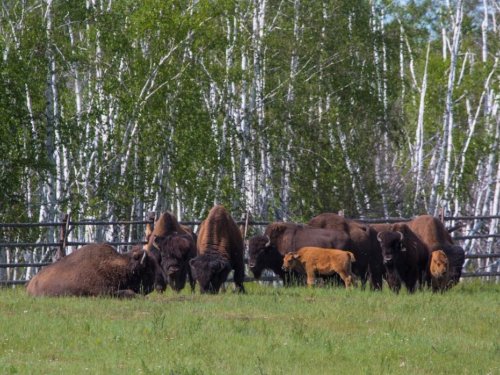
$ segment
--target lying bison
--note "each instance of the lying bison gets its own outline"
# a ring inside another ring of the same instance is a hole
[[[429,254],[429,251],[427,247],[411,230],[406,224],[398,223],[391,225],[391,230],[378,232],[377,237],[382,249],[383,261],[386,268],[388,285],[391,289],[398,293],[402,282],[410,293],[414,292],[418,282],[421,287],[426,277]]]
[[[264,235],[259,235],[252,237],[249,241],[249,266],[256,279],[260,279],[263,269],[269,269],[282,279],[285,285],[289,284],[292,280],[301,277],[296,273],[291,275],[282,269],[284,255],[290,252],[294,252],[303,247],[310,246],[324,248],[351,249],[352,243],[346,233],[317,228],[299,224],[282,222],[277,222],[267,225]]]
[[[351,270],[351,264],[356,261],[354,255],[348,251],[333,249],[328,249],[313,247],[304,247],[295,252],[287,253],[283,260],[283,269],[287,271],[294,270],[307,276],[307,286],[312,287],[315,283],[315,276],[328,276],[334,274],[338,274],[348,289],[356,280]]]
[[[222,205],[216,205],[210,211],[207,217],[200,226],[197,242],[197,248],[198,256],[190,261],[190,264],[193,276],[198,282],[202,293],[218,293],[221,286],[226,280],[230,269],[234,270],[234,275],[235,291],[244,293],[245,291],[243,283],[245,275],[244,270],[244,245],[242,236],[240,231],[234,220]]]
[[[55,263],[44,268],[31,279],[27,286],[27,293],[33,296],[105,296],[132,297],[138,294],[148,294],[154,290],[163,291],[166,286],[165,276],[156,258],[143,249],[135,248],[130,252],[123,254],[118,253],[114,248],[106,244],[90,244],[82,247]]]

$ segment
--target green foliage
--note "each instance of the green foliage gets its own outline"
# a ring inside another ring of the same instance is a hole
[[[0,327],[1,372],[35,373],[64,372],[122,373],[126,372],[200,374],[308,373],[313,367],[316,373],[408,373],[423,374],[434,372],[445,374],[498,372],[498,306],[500,291],[497,284],[479,283],[463,283],[444,295],[427,292],[395,295],[387,290],[377,292],[323,288],[276,288],[247,283],[248,294],[243,296],[230,293],[213,296],[186,293],[174,294],[170,291],[163,295],[154,294],[135,300],[121,300],[102,298],[29,298],[23,289],[1,290]]]
[[[29,215],[37,219],[39,207],[48,199],[42,193],[51,176],[59,183],[56,202],[49,202],[60,211],[69,210],[83,216],[128,218],[148,210],[171,210],[179,205],[183,214],[197,219],[217,200],[239,211],[251,208],[256,216],[268,219],[307,218],[319,212],[345,209],[353,215],[382,215],[382,195],[390,211],[412,210],[414,187],[410,162],[419,108],[419,92],[409,71],[411,59],[417,85],[421,84],[428,40],[432,39],[425,107],[425,155],[431,155],[439,145],[437,134],[441,135],[449,64],[442,56],[441,26],[449,27],[449,20],[440,4],[432,1],[382,2],[372,3],[360,0],[307,1],[267,2],[261,34],[255,30],[256,5],[255,1],[151,1],[140,5],[128,0],[109,3],[53,2],[49,10],[46,3],[34,0],[6,5],[2,10],[0,44],[3,54],[0,73],[0,150],[3,157],[0,169],[0,215],[25,216],[28,199],[33,208]],[[468,3],[458,64],[465,67],[454,93],[454,166],[457,170],[469,123],[464,97],[477,107],[487,77],[492,68],[491,60],[479,65],[472,57],[480,55],[480,12]],[[487,119],[480,119],[465,158],[465,172],[456,183],[462,196],[470,190],[478,164],[493,151],[493,134]],[[488,46],[493,57],[499,42],[491,34]],[[57,99],[54,109],[49,107],[48,93]],[[48,79],[52,72],[57,80],[52,88]],[[58,114],[51,124],[47,115],[53,111]],[[246,201],[249,190],[254,193],[254,202]],[[424,173],[431,174],[429,156]],[[49,66],[50,55],[55,58],[55,68]],[[376,160],[385,161],[378,173]],[[51,33],[47,30],[49,18],[52,22]]]

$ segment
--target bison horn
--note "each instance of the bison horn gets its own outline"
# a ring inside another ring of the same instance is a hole
[[[400,241],[403,241],[404,237],[403,233],[399,231],[396,232],[400,235]]]
[[[156,249],[160,251],[160,248],[157,242],[158,235],[157,237],[155,234],[153,241],[153,245]]]
[[[140,262],[141,265],[144,263],[147,253],[145,250],[143,253],[143,255]]]
[[[268,247],[271,245],[271,240],[269,236],[265,235],[265,236],[267,239],[267,241],[265,245],[263,246]]]
[[[382,232],[379,232],[377,235],[377,240],[380,242],[382,242],[382,237],[381,236]]]

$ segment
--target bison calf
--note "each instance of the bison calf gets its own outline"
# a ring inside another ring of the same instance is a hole
[[[433,292],[444,291],[448,288],[449,276],[449,262],[447,257],[444,251],[440,250],[436,250],[431,253],[429,265],[429,273],[431,286]]]
[[[304,247],[293,253],[287,253],[284,258],[283,263],[283,269],[289,271],[294,270],[300,273],[305,273],[307,276],[307,285],[310,287],[315,285],[315,275],[326,276],[337,273],[345,283],[346,288],[351,286],[355,281],[354,276],[351,270],[351,263],[356,261],[352,252],[335,249],[327,249],[315,247]]]

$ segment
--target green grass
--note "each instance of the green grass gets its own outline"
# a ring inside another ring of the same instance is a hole
[[[154,293],[144,298],[125,300],[101,298],[32,298],[27,296],[22,288],[0,290],[0,374],[81,374],[394,374],[500,374],[500,284],[462,283],[444,295],[420,291],[414,295],[356,290],[348,291],[336,288],[274,288],[253,283],[246,285],[247,295],[224,294],[213,296],[192,295],[186,291],[178,295],[170,291],[162,295]]]

